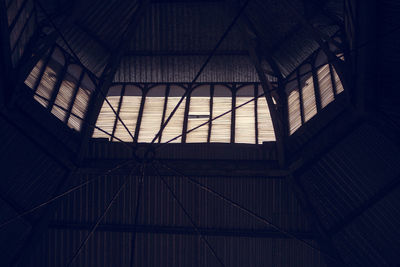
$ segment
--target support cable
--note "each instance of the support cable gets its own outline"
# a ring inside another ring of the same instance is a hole
[[[220,265],[224,267],[225,265],[221,259],[216,253],[216,252],[212,247],[211,245],[201,232],[198,227],[194,220],[190,215],[186,209],[184,207],[182,203],[179,199],[177,195],[176,195],[171,187],[164,178],[163,178],[154,164],[152,164],[153,169],[155,170],[156,174],[161,180],[173,197],[186,216],[189,220],[192,225],[192,226],[197,234],[206,245],[217,260],[220,264]]]
[[[134,149],[134,147],[132,145],[132,144],[126,142],[119,138],[114,136],[110,133],[99,127],[91,124],[89,123],[83,118],[79,116],[72,112],[69,114],[77,118],[83,122],[83,123],[92,128],[96,129],[109,136],[114,138],[122,143],[130,149]],[[66,112],[68,112],[68,109],[65,108],[55,103],[54,102],[53,106],[57,107]],[[34,93],[34,95],[44,100],[48,100],[46,98],[36,93]]]
[[[209,120],[185,132],[186,134],[191,132],[203,126],[208,124],[213,121],[219,118],[232,112],[232,111],[244,106],[245,105],[252,102],[261,97],[265,96],[265,94],[263,93],[251,99],[237,106],[236,106],[230,110],[227,111]],[[181,134],[177,136],[164,143],[163,143],[155,148],[156,151],[165,145],[183,136],[183,134]]]
[[[199,128],[211,122],[212,121],[232,112],[233,110],[241,107],[249,103],[254,101],[260,97],[264,96],[265,94],[264,93],[260,95],[226,112],[225,112],[218,116],[187,131],[186,134]],[[362,48],[368,45],[371,41],[368,41],[350,50],[349,53],[353,53]],[[164,146],[164,145],[169,143],[181,137],[182,137],[183,133],[173,138],[157,147],[156,146],[156,150],[157,150]],[[388,35],[392,34],[397,31],[400,30],[400,27],[396,27],[382,36],[382,37],[386,37]],[[317,66],[315,66],[315,70],[326,65],[327,64],[331,64],[332,62],[333,61],[329,60],[325,63],[323,63]],[[285,80],[284,83],[287,83],[293,81],[297,79],[297,77],[289,80]],[[303,76],[309,73],[312,73],[312,71],[308,71],[308,72],[302,74],[302,77]],[[275,90],[270,90],[270,92],[274,91],[279,89],[273,89]]]
[[[53,202],[82,188],[87,185],[101,178],[106,176],[115,171],[135,161],[133,160],[129,160],[120,164],[113,168],[108,170],[104,173],[97,176],[87,181],[75,186],[60,194],[40,204],[39,204],[32,208],[28,210],[23,212],[12,218],[11,218],[4,222],[0,224],[0,229],[5,226],[28,214],[33,212],[52,203]]]
[[[123,190],[129,180],[128,178],[125,178],[125,180],[118,190],[114,195],[110,201],[100,217],[99,217],[89,233],[81,244],[77,251],[74,254],[71,259],[66,266],[69,267],[71,266],[84,248],[91,237],[103,219],[105,217],[115,201]],[[133,169],[129,175],[129,177],[132,175],[135,168],[131,168]]]
[[[270,226],[279,232],[285,235],[290,238],[297,240],[313,250],[317,251],[324,255],[328,256],[332,260],[341,264],[344,264],[326,252],[321,250],[308,242],[283,229],[270,221],[238,203],[212,189],[211,188],[184,174],[175,169],[167,164],[163,164],[162,162],[158,161],[158,163],[166,169],[170,170],[181,176],[187,180],[191,183],[195,185],[209,193],[228,203],[232,206],[237,208],[244,212],[250,216],[267,225]]]
[[[70,51],[72,55],[75,59],[87,73],[91,75],[95,75],[92,72],[85,67],[77,55],[71,47],[66,39],[62,33],[58,28],[54,22],[52,20],[39,1],[35,0],[34,0],[45,15],[54,28],[58,33],[67,47]],[[108,100],[106,96],[102,91],[103,90],[98,90],[103,98],[116,116],[116,117],[121,123],[124,127],[132,139],[135,144],[136,140],[134,136],[133,136],[131,132],[115,110],[111,104]],[[126,29],[125,32],[127,31]],[[92,79],[93,81],[93,76]]]
[[[192,88],[192,86],[197,80],[200,76],[205,68],[208,64],[211,59],[214,55],[217,50],[231,30],[238,20],[241,15],[244,11],[250,1],[251,0],[247,0],[243,5],[240,10],[226,30],[204,63],[194,78],[191,82],[189,88]],[[167,125],[185,98],[190,92],[190,90],[185,90],[187,91],[183,94],[181,98],[164,123],[156,135],[151,142],[151,144],[153,144]]]
[[[138,221],[140,205],[140,201],[142,193],[143,186],[145,173],[146,164],[145,163],[141,165],[142,170],[141,172],[141,176],[138,180],[138,189],[136,205],[135,212],[134,225],[134,229],[132,238],[131,243],[131,249],[130,266],[133,267],[134,265],[135,248],[136,242],[136,232]]]

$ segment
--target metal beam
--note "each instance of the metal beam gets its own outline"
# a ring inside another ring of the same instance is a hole
[[[132,233],[136,231],[137,233],[158,234],[185,235],[198,235],[198,234],[193,227],[174,226],[164,225],[143,225],[121,224],[100,224],[95,231],[108,232],[123,232]],[[222,228],[198,227],[201,234],[205,236],[226,237],[239,237],[262,238],[272,238],[285,239],[292,238],[274,229],[257,229],[235,228]],[[78,231],[83,230],[88,230],[93,225],[90,223],[60,222],[54,221],[49,223],[49,228],[64,230],[74,230]],[[294,231],[289,232],[299,238],[312,240],[314,237],[311,232],[303,231]]]
[[[0,76],[1,82],[0,87],[1,85],[0,100],[0,107],[5,105],[7,99],[13,87],[12,78],[11,73],[12,75],[12,67],[11,54],[10,39],[8,23],[7,9],[6,8],[5,1],[0,1],[0,35],[1,39],[0,46]]]
[[[276,168],[277,163],[276,161],[254,160],[218,160],[182,159],[156,159],[184,172],[188,175],[195,176],[226,177],[231,177],[235,180],[235,177],[259,177],[275,179],[282,179],[290,173],[282,169]],[[93,159],[84,161],[81,168],[79,168],[78,173],[91,174],[99,174],[110,168],[120,162],[123,159],[115,160],[107,160]],[[122,168],[114,173],[125,175],[130,173],[130,168]],[[164,176],[176,176],[174,173],[167,170],[161,169],[160,174]],[[155,175],[150,169],[147,174],[150,175]],[[132,175],[139,175],[139,173],[137,172]]]
[[[127,26],[126,30],[123,35],[118,45],[114,51],[110,56],[110,60],[104,69],[102,74],[99,79],[99,83],[89,103],[88,107],[88,111],[85,118],[89,125],[94,125],[96,122],[99,113],[103,104],[105,98],[111,85],[120,63],[122,57],[126,47],[129,43],[126,39],[133,37],[136,30],[140,20],[148,6],[148,1],[141,1]],[[82,135],[81,150],[86,150],[87,144],[93,133],[94,129],[85,125],[82,129]]]
[[[328,43],[329,39],[311,24],[293,5],[294,4],[287,0],[281,0],[281,2],[286,9],[295,17],[299,20],[305,29],[310,33],[312,37],[319,45],[327,57],[329,62],[334,66],[341,81],[345,89],[346,94],[348,94],[348,86],[347,79],[344,62],[339,59],[330,49]]]
[[[142,56],[146,57],[157,56],[208,56],[213,51],[205,50],[161,50],[157,51],[145,50],[139,50],[135,51],[129,51],[125,53],[124,52],[124,56]],[[216,56],[247,56],[249,51],[245,50],[219,50],[221,51],[217,51],[213,54]]]

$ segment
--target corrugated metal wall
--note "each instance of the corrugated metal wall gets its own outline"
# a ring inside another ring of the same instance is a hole
[[[363,124],[326,154],[301,175],[300,179],[320,220],[328,231],[332,230],[333,240],[344,259],[353,266],[393,266],[398,256],[394,257],[400,247],[398,243],[399,232],[400,202],[398,196],[398,189],[386,195],[383,190],[390,192],[386,187],[400,176],[400,149],[394,142],[374,126]],[[382,193],[382,198],[361,212],[359,216],[351,215]]]
[[[18,132],[17,130],[2,118],[0,122],[2,126],[2,131],[0,131],[0,137],[3,141],[0,147],[0,159],[3,164],[0,187],[1,210],[0,214],[1,224],[24,211],[28,210],[48,200],[54,193],[58,185],[65,177],[66,173],[66,169],[60,165],[29,140]],[[43,209],[39,209],[33,213],[27,215],[0,228],[1,251],[0,256],[2,264],[6,264],[14,256],[23,244],[31,230],[31,226],[42,214]]]
[[[32,254],[32,262],[48,266],[62,266],[66,264],[87,234],[90,226],[101,214],[106,204],[126,178],[131,180],[101,223],[111,225],[132,225],[134,221],[135,208],[137,193],[137,178],[114,174],[100,179],[64,198],[54,216],[50,225],[59,225],[50,227],[47,234],[37,248],[37,253]],[[284,179],[276,179],[265,177],[196,177],[195,179],[266,218],[286,230],[298,232],[311,232],[310,227],[293,193]],[[222,236],[206,236],[209,241],[226,266],[325,266],[319,253],[296,240],[284,238],[237,236],[228,237]],[[135,266],[219,266],[217,262],[203,242],[194,234],[172,234],[149,232],[139,232],[136,237]],[[211,228],[246,229],[255,231],[273,229],[263,224],[234,207],[193,185],[181,177],[164,177],[199,227]],[[157,176],[145,177],[138,224],[142,226],[165,226],[190,228],[191,224],[170,193]],[[129,265],[132,232],[107,232],[102,230],[95,233],[73,266],[125,266]],[[91,153],[85,156],[91,158],[105,157],[120,158],[127,153],[122,145],[117,143],[102,143],[92,145]],[[239,158],[256,159],[265,158],[255,146],[241,145],[233,149],[231,145],[227,145],[237,152],[233,155],[219,146],[212,151],[220,151],[219,158]],[[193,157],[210,159],[213,152],[205,145],[188,144],[184,146],[174,145],[173,154],[183,157],[188,145]],[[63,222],[87,225],[83,228],[67,229],[60,226]],[[96,176],[88,175],[75,175],[74,182],[78,184]]]

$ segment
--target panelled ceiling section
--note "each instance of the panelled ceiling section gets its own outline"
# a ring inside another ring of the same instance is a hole
[[[138,24],[134,35],[127,38],[129,43],[126,48],[125,54],[115,77],[115,82],[190,82],[214,47],[236,14],[228,1],[151,1]],[[92,1],[80,2],[70,17],[64,31],[65,37],[86,67],[99,76],[108,61],[110,53],[115,49],[138,6],[138,1]],[[250,20],[251,33],[259,36],[259,44],[266,53],[270,53],[279,66],[284,76],[288,75],[317,49],[318,45],[300,21],[294,17],[280,1],[251,0],[243,13]],[[198,82],[257,82],[258,77],[247,55],[247,46],[243,39],[239,26],[235,25],[232,29],[199,79]],[[326,36],[332,36],[339,29],[335,20],[342,20],[342,2],[337,0],[320,2],[295,0],[290,3]],[[64,42],[60,39],[58,43],[66,48]]]
[[[279,67],[282,74],[285,77],[291,73],[315,51],[317,50],[319,46],[309,31],[304,27],[299,19],[294,16],[283,3],[283,1],[275,0],[271,1],[255,0],[251,0],[244,13],[250,21],[251,29],[258,38],[259,45],[265,54],[269,54]],[[307,20],[323,34],[327,36],[331,36],[340,29],[335,20],[342,20],[342,1],[316,1],[312,0],[308,1],[294,0],[290,2],[292,6],[304,16]]]
[[[284,79],[292,77],[300,66],[314,54],[319,47],[312,35],[298,18],[290,12],[282,1],[251,0],[243,11],[242,18],[231,29],[204,69],[194,85],[190,84],[203,65],[245,1],[150,1],[147,5],[139,1],[126,1],[122,0],[106,1],[91,0],[80,2],[59,1],[55,2],[40,1],[52,15],[62,34],[56,42],[72,58],[77,57],[90,76],[94,88],[105,68],[120,51],[122,56],[113,78],[113,84],[101,109],[96,124],[100,128],[94,131],[93,138],[107,138],[111,141],[131,141],[132,134],[140,142],[151,142],[184,92],[194,87],[202,88],[186,97],[171,123],[165,130],[165,136],[158,139],[159,142],[206,142],[245,143],[261,144],[266,141],[276,141],[271,118],[264,97],[251,101],[241,108],[236,107],[262,93],[257,72],[249,56],[246,35],[257,41],[257,51],[261,60],[261,65],[270,81],[276,86],[277,77],[281,75]],[[295,0],[290,2],[292,6],[326,37],[337,36],[339,29],[337,21],[342,20],[342,2],[337,0],[321,2]],[[75,96],[73,85],[66,91],[61,83],[61,89],[50,88],[48,97],[35,93],[39,102],[48,101],[53,113],[58,109],[62,113],[60,119],[67,122],[69,126],[79,131],[89,107],[90,95],[75,105],[82,111],[76,117],[73,112],[74,102],[67,99],[68,95]],[[238,109],[215,121],[190,133],[184,133],[234,108]],[[298,114],[296,123],[291,122],[290,134],[308,120]],[[114,114],[115,110],[127,122],[130,134]],[[300,111],[310,100],[304,99],[295,107]],[[312,85],[309,89],[311,102],[315,102]],[[41,76],[40,66],[36,65],[36,76]],[[56,76],[64,77],[60,68]],[[39,19],[46,20],[45,14],[40,14]],[[277,68],[269,66],[271,62],[276,63]],[[69,117],[77,121],[70,124]],[[75,87],[79,87],[77,77]],[[239,90],[247,86],[247,90]],[[145,5],[142,12],[141,4]],[[114,111],[109,106],[110,102]]]

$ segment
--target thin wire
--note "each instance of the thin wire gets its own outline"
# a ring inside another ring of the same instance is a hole
[[[196,75],[192,81],[189,86],[189,88],[192,88],[192,86],[200,76],[202,72],[205,68],[217,50],[231,30],[236,23],[239,18],[244,11],[250,0],[247,0],[243,5],[238,13],[235,17],[218,42]],[[157,139],[160,135],[171,119],[187,95],[189,94],[190,90],[187,90],[182,96],[181,98],[166,120],[162,125],[160,129],[156,135],[151,142],[152,145]]]
[[[183,177],[187,180],[193,184],[215,196],[246,213],[252,217],[270,226],[283,234],[304,244],[312,249],[317,251],[325,255],[334,261],[339,263],[344,264],[344,263],[338,260],[326,252],[321,250],[313,245],[302,239],[281,228],[273,223],[269,220],[261,216],[247,208],[236,202],[227,197],[226,197],[205,185],[190,177],[178,171],[172,167],[167,164],[163,164],[162,162],[158,161],[159,164],[165,168],[171,170],[177,174]]]
[[[245,105],[264,95],[264,94],[261,95],[256,97],[230,110],[214,118],[207,121],[207,122],[203,123],[198,126],[187,131],[184,133],[186,134],[212,122],[212,121],[225,115],[231,112],[236,109]],[[374,40],[370,40],[356,47],[349,51],[349,55],[350,54],[366,46],[371,42]],[[177,136],[162,144],[155,148],[157,150],[164,146],[164,145],[169,143],[183,136],[183,134],[181,134]],[[380,36],[382,37],[386,37],[391,34],[399,30],[400,30],[400,26],[399,26],[384,34]],[[332,62],[328,60],[326,63],[323,63],[315,67],[317,69],[327,64],[331,64]],[[292,78],[294,79],[286,80],[284,82],[285,84],[295,80],[297,80],[297,78]],[[312,73],[312,71],[309,71],[299,76],[301,77],[309,73]],[[276,90],[278,89],[273,89]]]
[[[64,192],[40,204],[6,221],[1,224],[0,225],[0,229],[5,226],[18,219],[28,214],[33,212],[38,209],[50,204],[51,203],[67,195],[72,193],[77,190],[101,178],[102,177],[104,177],[112,172],[117,170],[124,166],[133,162],[135,160],[129,160],[123,163],[122,163],[111,169],[110,169],[104,173],[97,176],[89,180],[71,188]]]
[[[130,266],[133,267],[134,265],[135,248],[136,240],[136,232],[139,214],[140,202],[142,191],[144,178],[145,174],[145,170],[146,164],[144,163],[141,167],[142,169],[141,178],[138,179],[138,189],[136,205],[134,223],[134,230],[131,242],[131,251]]]
[[[203,126],[208,124],[217,119],[223,116],[232,112],[232,111],[244,106],[245,105],[252,102],[261,97],[265,96],[265,94],[263,93],[251,99],[219,115],[197,126],[185,132],[185,134],[189,133]],[[181,134],[177,136],[164,143],[163,143],[155,148],[156,151],[165,145],[183,136],[183,134]]]
[[[210,250],[213,255],[217,260],[220,264],[221,266],[225,266],[225,265],[222,260],[217,256],[216,252],[208,241],[203,235],[199,229],[193,218],[191,217],[189,213],[184,207],[182,203],[174,192],[173,190],[167,182],[160,174],[158,170],[153,163],[152,166],[156,173],[173,197],[186,216],[189,220],[195,230],[195,231],[201,239],[206,245]]]
[[[126,142],[119,138],[114,136],[114,137],[108,132],[97,126],[91,124],[86,121],[86,120],[72,112],[69,114],[79,119],[84,123],[90,127],[94,128],[100,131],[109,136],[114,138],[122,143],[131,149],[135,149],[135,147],[131,144]],[[66,112],[68,111],[67,109],[55,103],[52,105],[55,106]],[[35,95],[44,100],[49,101],[46,98],[36,93],[32,93]]]
[[[37,3],[39,7],[45,15],[46,17],[60,36],[65,44],[72,54],[76,61],[78,61],[82,68],[83,67],[89,73],[93,75],[82,63],[77,55],[71,47],[66,39],[62,33],[55,24],[40,3],[40,2],[35,0],[35,3]],[[131,137],[134,143],[136,140],[134,136],[133,136],[131,132],[126,125],[122,120],[106,97],[102,90],[97,90],[95,91],[99,91],[102,97],[106,102],[112,110],[118,120],[119,120],[126,130]],[[126,32],[129,27],[126,27],[128,28],[124,31],[124,35]]]
[[[97,220],[95,224],[90,231],[83,242],[81,244],[77,251],[74,254],[69,262],[66,266],[68,267],[72,265],[83,249],[84,248],[91,237],[96,230],[98,226],[106,215],[107,213],[110,209],[117,198],[123,190],[129,180],[126,176],[124,183],[123,183],[110,201],[100,217]],[[135,168],[132,168],[132,170],[128,177],[130,177],[133,173]]]

